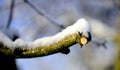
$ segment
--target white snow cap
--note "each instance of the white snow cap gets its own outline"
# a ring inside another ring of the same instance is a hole
[[[88,37],[88,32],[92,31],[91,30],[91,28],[88,22],[83,18],[79,19],[78,18],[77,22],[70,26],[68,26],[68,27],[57,34],[53,36],[49,37],[47,37],[35,40],[33,43],[35,46],[39,46],[37,45],[41,46],[39,45],[44,46],[42,45],[46,46],[44,45],[49,45],[57,42],[61,40],[67,36],[69,36],[70,35],[78,32],[83,33],[84,36]]]
[[[79,19],[78,20],[75,24],[74,22],[74,28],[75,26],[77,31],[78,29],[78,31],[84,33],[82,34],[86,36],[87,38],[88,36],[88,32],[92,31],[91,30],[90,24],[83,18]]]

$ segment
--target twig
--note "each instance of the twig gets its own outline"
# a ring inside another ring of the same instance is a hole
[[[106,43],[108,42],[106,40],[102,42],[93,40],[90,42],[93,43],[99,47],[100,46],[104,46],[102,47],[107,48]]]
[[[39,14],[44,16],[49,20],[53,23],[51,24],[53,24],[63,29],[65,28],[64,25],[63,25],[59,22],[54,19],[54,18],[49,15],[43,10],[39,8],[39,10],[31,3],[27,0],[24,0],[25,4],[26,3],[31,7]]]
[[[7,28],[9,28],[10,25],[13,18],[14,7],[15,3],[14,5],[15,1],[16,0],[12,0],[11,3],[10,8],[10,12],[8,20]]]

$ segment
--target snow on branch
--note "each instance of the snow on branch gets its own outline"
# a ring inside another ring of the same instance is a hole
[[[49,55],[61,52],[61,50],[63,50],[70,47],[71,46],[77,43],[78,43],[82,46],[81,47],[86,44],[90,41],[91,41],[90,27],[89,23],[84,19],[82,18],[80,19],[75,23],[73,25],[69,26],[68,27],[57,34],[53,36],[43,38],[39,39],[36,40],[32,42],[28,42],[21,39],[20,38],[15,40],[15,41],[10,40],[9,38],[2,33],[0,33],[0,53],[1,53],[8,56],[18,58],[25,58],[40,57]]]

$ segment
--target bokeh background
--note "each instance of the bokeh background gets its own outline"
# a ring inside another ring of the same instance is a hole
[[[118,26],[120,25],[118,21],[119,20],[119,16],[120,4],[119,0],[0,0],[0,30],[12,39],[16,37],[22,38],[23,40],[30,41],[34,41],[35,39],[53,35],[59,32],[68,26],[72,25],[73,24],[80,18],[84,18],[91,24],[92,30],[92,41],[90,42],[82,48],[77,44],[73,46],[70,47],[71,52],[67,55],[66,55],[59,53],[48,56],[43,57],[31,58],[26,59],[22,58],[18,59],[10,58],[4,55],[0,55],[0,63],[2,66],[0,66],[1,68],[3,67],[3,70],[5,70],[8,68],[12,70],[63,70],[115,70],[116,65],[116,59],[118,55],[117,53],[118,49],[117,43],[119,43],[118,41],[119,36],[118,34],[119,28]],[[116,70],[120,70],[118,69],[117,69]]]

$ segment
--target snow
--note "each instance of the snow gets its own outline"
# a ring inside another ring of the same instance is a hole
[[[6,35],[1,32],[0,33],[0,43],[2,43],[6,46],[12,47],[12,40],[7,37]]]
[[[73,34],[79,32],[81,33],[82,31],[83,35],[86,35],[84,36],[88,37],[88,32],[90,32],[91,31],[90,26],[90,24],[83,18],[81,18],[77,20],[73,25],[69,26],[68,27],[57,34],[52,36],[42,38],[38,39],[34,40],[36,41],[30,42],[24,41],[23,39],[19,38],[14,41],[12,41],[5,35],[1,33],[0,34],[0,38],[4,38],[2,39],[0,39],[0,42],[4,43],[6,46],[11,47],[15,47],[13,48],[20,47],[24,48],[28,47],[32,47],[32,48],[40,46],[48,46],[48,45],[56,43],[61,40],[65,38],[65,37]]]
[[[53,36],[43,38],[35,40],[33,43],[34,47],[42,46],[46,46],[51,44],[56,43],[61,40],[67,36],[68,36],[75,33],[80,32],[81,33],[82,31],[83,35],[86,35],[84,36],[88,37],[88,32],[92,31],[91,30],[90,25],[84,18],[81,18],[77,20],[76,23],[72,24],[74,25],[68,26],[68,27],[57,34]]]
[[[71,35],[75,33],[80,32],[81,33],[82,31],[83,35],[86,35],[84,36],[88,37],[88,32],[90,32],[91,28],[90,30],[90,26],[89,23],[83,18],[81,18],[77,20],[76,23],[72,24],[74,25],[68,26],[68,27],[57,34],[53,36],[41,38],[36,40],[32,42],[28,42],[23,40],[19,38],[17,39],[12,43],[13,42],[8,39],[10,38],[8,38],[4,35],[1,33],[0,34],[1,38],[5,38],[3,39],[5,40],[1,39],[0,40],[3,40],[3,43],[9,43],[5,45],[10,46],[11,43],[11,46],[15,47],[19,46],[20,47],[31,47],[35,46],[33,47],[44,46],[49,45],[55,43],[56,43],[61,40],[67,36]]]

